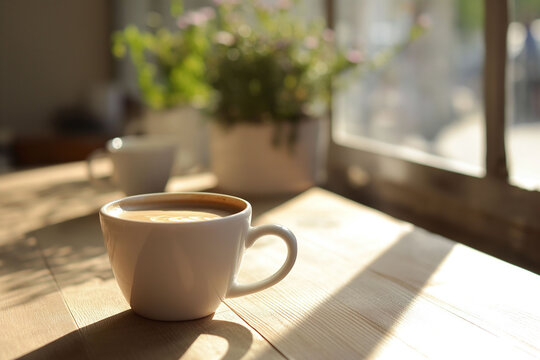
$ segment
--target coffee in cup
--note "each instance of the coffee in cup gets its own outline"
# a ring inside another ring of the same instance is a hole
[[[123,219],[141,221],[170,223],[203,221],[225,217],[234,214],[243,210],[242,207],[235,206],[218,202],[210,202],[208,203],[192,201],[184,201],[180,202],[176,201],[155,202],[150,204],[122,205],[122,207],[117,204],[109,209],[116,216]]]
[[[206,193],[161,193],[128,197],[104,205],[100,211],[100,220],[111,265],[120,288],[133,310],[144,317],[159,320],[188,320],[207,316],[215,311],[224,298],[245,295],[265,289],[282,280],[291,270],[296,258],[297,246],[295,237],[287,228],[277,225],[250,226],[252,207],[246,200],[227,195]],[[283,266],[272,276],[252,284],[239,284],[236,280],[244,251],[263,235],[277,235],[287,244],[288,254]]]

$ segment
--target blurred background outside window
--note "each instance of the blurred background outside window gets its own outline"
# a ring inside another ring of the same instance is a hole
[[[427,27],[427,32],[392,55],[389,61],[375,71],[361,74],[356,82],[340,91],[334,98],[334,139],[337,143],[366,150],[396,155],[410,160],[475,176],[483,176],[485,172],[485,129],[483,92],[484,36],[483,32],[484,2],[477,0],[402,1],[388,0],[370,0],[364,1],[342,0],[336,2],[336,28],[338,40],[342,46],[356,46],[368,58],[404,42],[416,19]],[[511,23],[508,30],[507,133],[507,153],[511,181],[520,186],[528,188],[540,188],[540,111],[539,79],[540,75],[540,2],[533,0],[510,0]]]
[[[357,2],[352,0],[338,2],[337,35],[343,45],[354,44],[369,56],[402,42],[417,17],[427,28],[425,33],[392,56],[388,63],[376,71],[361,76],[355,85],[343,91],[336,97],[335,110],[336,129],[335,136],[337,142],[356,143],[406,154],[419,161],[436,160],[441,164],[480,176],[483,172],[484,148],[482,82],[484,53],[483,42],[483,2],[466,0],[410,1],[383,0]]]
[[[540,48],[540,1],[534,0],[512,0],[510,4],[510,21],[507,38],[508,46],[507,87],[507,119],[506,142],[510,181],[515,184],[530,189],[540,189]]]

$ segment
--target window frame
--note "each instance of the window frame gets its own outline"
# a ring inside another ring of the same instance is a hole
[[[331,190],[408,221],[533,271],[540,273],[540,192],[524,189],[510,184],[506,160],[505,137],[506,60],[507,56],[506,35],[509,18],[508,1],[484,0],[484,41],[485,45],[484,78],[485,135],[486,139],[485,160],[485,175],[477,177],[410,160],[395,154],[384,153],[374,148],[354,148],[341,145],[330,139],[327,187]],[[336,0],[325,0],[325,8],[329,27],[334,27]],[[365,181],[361,183],[350,181],[351,168],[366,175]]]

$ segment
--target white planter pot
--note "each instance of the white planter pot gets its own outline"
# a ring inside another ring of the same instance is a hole
[[[148,110],[145,115],[142,125],[144,133],[152,135],[159,135],[173,138],[178,145],[178,149],[174,167],[172,171],[173,174],[183,174],[196,171],[208,167],[209,160],[208,149],[208,130],[205,124],[202,114],[196,109],[189,107],[179,107],[175,108],[162,110]]]
[[[270,124],[257,125],[243,124],[227,128],[214,124],[210,125],[210,144],[211,168],[218,180],[218,187],[220,191],[238,194],[271,194],[300,192],[323,181],[325,176],[325,167],[327,147],[327,122],[320,120],[307,120],[300,123],[297,141],[292,147],[282,144],[278,146],[273,145],[274,126]]]

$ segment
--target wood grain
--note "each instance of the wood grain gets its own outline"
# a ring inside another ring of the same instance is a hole
[[[62,296],[54,279],[51,275],[34,239],[29,239],[15,244],[0,246],[0,359],[9,359],[21,356],[35,349],[54,341],[77,328],[70,314],[63,301]],[[82,344],[79,338],[74,337],[65,343],[66,354],[73,355]],[[58,347],[52,346],[44,353],[44,357],[56,358],[58,354]]]
[[[285,280],[271,289],[243,298],[226,300],[240,316],[254,327],[288,358],[535,358],[539,356],[539,323],[540,283],[538,276],[478,252],[318,189],[314,189],[266,215],[261,221],[281,223],[291,228],[298,236],[299,256],[296,266]],[[243,265],[242,280],[253,280],[267,271],[264,267],[278,264],[282,257],[282,249],[270,239],[255,245]]]

